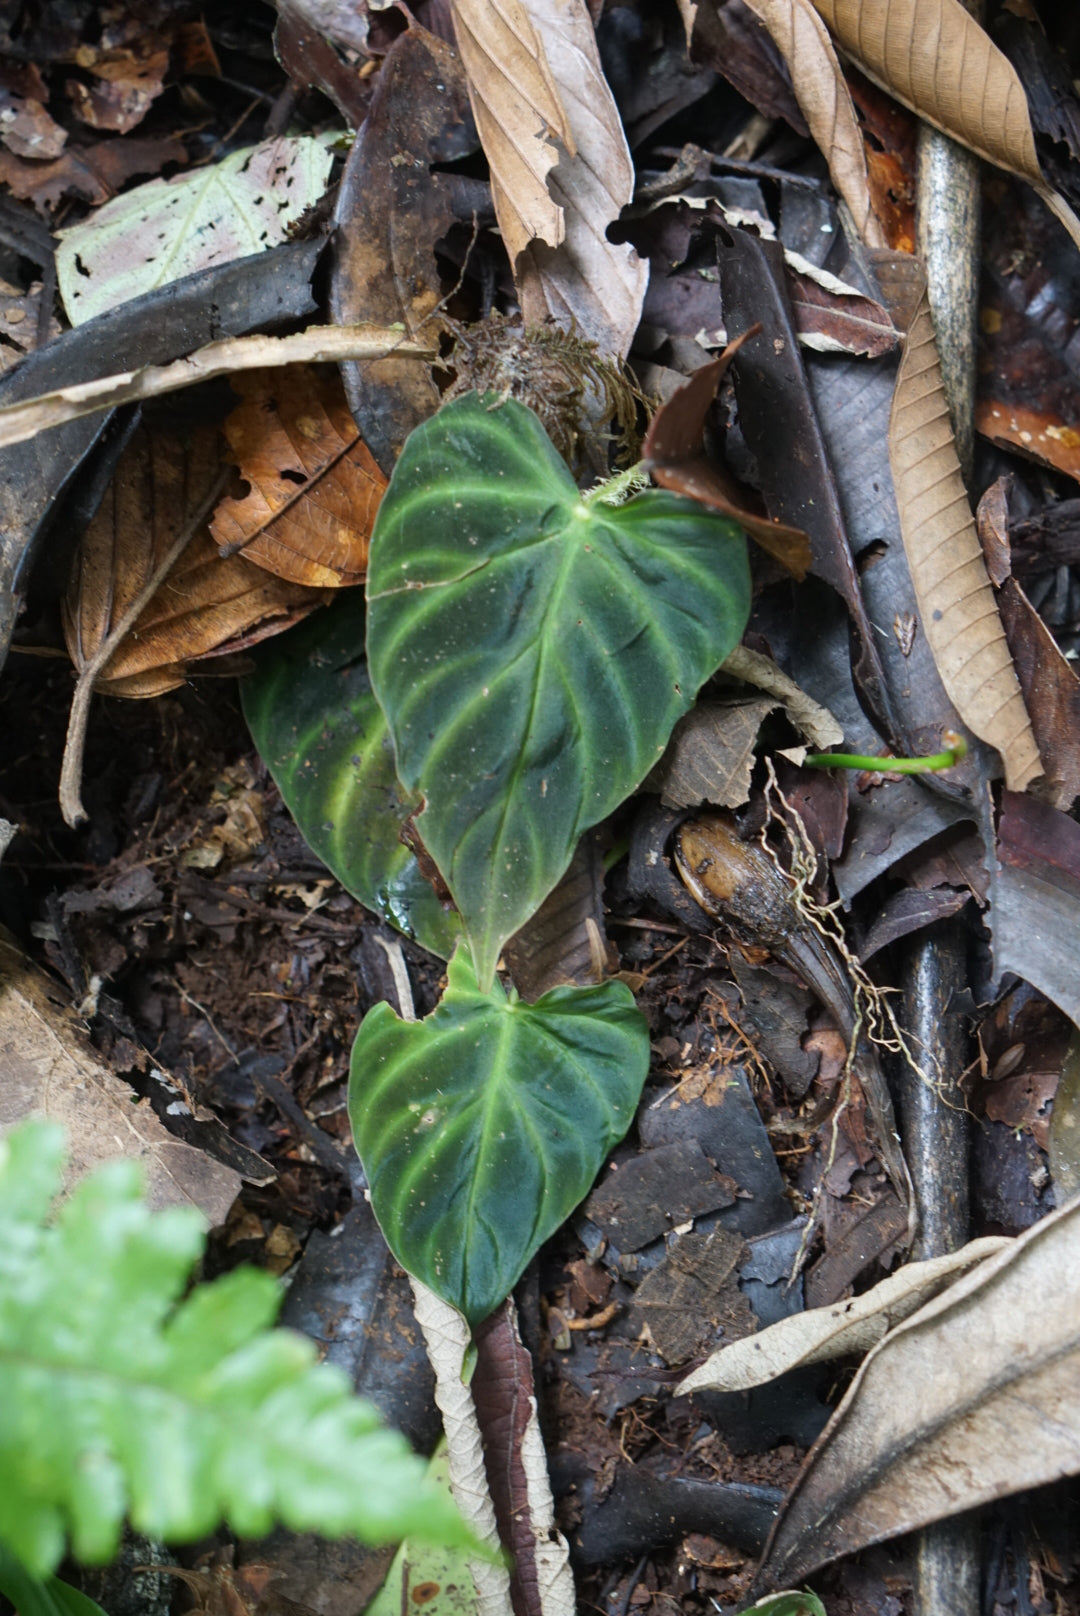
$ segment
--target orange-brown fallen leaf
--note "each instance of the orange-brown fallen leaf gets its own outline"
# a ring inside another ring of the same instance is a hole
[[[74,664],[81,671],[145,585],[218,476],[221,447],[213,430],[195,431],[186,442],[141,428],[123,455],[107,496],[83,536],[63,608],[65,635]],[[146,698],[183,683],[189,663],[239,648],[285,627],[326,598],[324,593],[276,578],[239,557],[221,559],[205,526],[195,535],[106,664],[94,687],[103,693]]]
[[[241,552],[246,560],[291,582],[316,587],[336,587],[360,583],[365,576],[370,535],[386,480],[363,441],[351,415],[338,372],[296,366],[285,372],[259,371],[235,377],[232,384],[243,400],[224,425],[232,456],[251,489],[241,498],[225,498],[217,507],[210,529],[224,557]]]

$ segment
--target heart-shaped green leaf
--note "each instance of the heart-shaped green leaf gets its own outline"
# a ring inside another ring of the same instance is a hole
[[[404,1022],[383,1002],[365,1017],[353,1047],[349,1102],[354,1138],[370,1184],[373,1207],[388,1243],[401,1264],[459,1310],[474,1327],[504,1299],[535,1252],[586,1195],[604,1158],[631,1123],[649,1063],[649,1030],[625,985],[614,981],[591,987],[558,987],[532,1005],[508,997],[497,980],[488,992],[480,991],[467,950],[461,947],[450,963],[448,988],[434,1012],[422,1022]]]
[[[416,824],[462,914],[482,986],[491,983],[500,947],[536,909],[565,870],[580,834],[614,810],[660,758],[674,724],[740,637],[749,612],[750,586],[745,538],[735,526],[683,497],[652,490],[620,507],[584,500],[534,413],[513,401],[498,404],[471,393],[454,401],[409,436],[379,510],[369,557],[367,642],[372,684],[390,723],[402,785],[426,802]]]
[[[399,831],[420,800],[404,793],[396,778],[392,742],[381,710],[371,690],[364,657],[364,603],[360,590],[349,590],[329,608],[259,648],[256,669],[241,682],[243,710],[252,735],[306,841],[341,884],[362,903],[437,955],[449,957],[462,930],[459,915],[445,910],[411,852],[399,840]]]

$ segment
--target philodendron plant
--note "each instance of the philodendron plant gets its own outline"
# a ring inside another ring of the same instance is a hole
[[[581,494],[532,410],[471,393],[453,401],[409,436],[383,500],[372,536],[365,607],[357,591],[264,649],[256,672],[244,682],[244,709],[257,744],[310,846],[357,899],[449,963],[447,991],[426,1021],[403,1022],[383,1003],[364,1017],[351,1058],[350,1115],[377,1219],[401,1264],[476,1325],[505,1298],[532,1255],[586,1194],[607,1153],[627,1130],[647,1074],[647,1026],[623,983],[559,987],[527,1005],[496,974],[500,952],[561,879],[580,837],[635,790],[662,754],[673,726],[741,637],[751,603],[746,541],[740,530],[688,499],[650,488],[621,503],[629,478]],[[400,835],[411,821],[453,901],[441,900]]]

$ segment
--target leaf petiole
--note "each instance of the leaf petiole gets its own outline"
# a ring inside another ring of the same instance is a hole
[[[918,757],[900,758],[838,753],[822,753],[808,754],[803,760],[803,766],[821,768],[841,768],[874,771],[886,774],[918,774],[945,770],[958,764],[967,754],[967,744],[963,737],[951,731],[946,731],[943,737],[947,748],[936,754]]]

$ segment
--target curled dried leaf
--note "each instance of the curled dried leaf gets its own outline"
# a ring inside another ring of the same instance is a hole
[[[186,444],[141,428],[122,457],[109,491],[83,537],[63,608],[65,636],[73,662],[81,672],[135,600],[214,481],[220,464],[217,433],[197,430]],[[278,579],[237,557],[222,561],[205,526],[193,539],[99,674],[95,687],[103,693],[139,697],[153,696],[183,683],[189,663],[254,641],[273,623],[275,633],[324,599],[323,593]]]
[[[871,205],[866,158],[861,132],[844,76],[827,31],[810,0],[746,0],[750,8],[764,24],[787,63],[798,102],[814,140],[825,157],[835,187],[848,206],[862,239],[871,247],[885,246],[885,237]]]
[[[946,691],[966,726],[1001,754],[1009,788],[1021,792],[1041,771],[1039,752],[997,608],[962,477],[946,402],[928,300],[924,294],[909,330],[897,378],[889,429],[889,454],[903,539],[923,629]]]
[[[454,0],[454,15],[476,123],[490,165],[496,214],[514,270],[525,324],[538,326],[549,320],[597,344],[602,355],[624,358],[639,322],[649,268],[629,244],[609,242],[606,230],[633,196],[634,171],[620,116],[602,70],[592,20],[583,0],[505,0],[483,4],[476,0]]]
[[[870,1354],[805,1463],[779,1515],[759,1570],[756,1589],[791,1585],[834,1558],[984,1503],[1080,1471],[1080,1406],[1076,1394],[1080,1352],[1080,1314],[1076,1308],[1074,1276],[1080,1249],[1080,1199],[1075,1197],[947,1289],[890,1334]]]
[[[920,116],[991,163],[1023,176],[1040,195],[1080,246],[1080,223],[1066,202],[1047,183],[1039,166],[1024,88],[1015,69],[960,0],[813,0],[814,5],[843,49],[871,79]]]
[[[974,1266],[1009,1246],[1008,1237],[990,1237],[969,1243],[956,1252],[922,1262],[907,1263],[866,1292],[826,1307],[819,1307],[785,1317],[756,1334],[720,1348],[678,1386],[679,1396],[706,1388],[724,1391],[746,1390],[769,1381],[795,1367],[868,1351],[892,1328]]]
[[[570,120],[529,9],[521,0],[500,0],[494,5],[482,0],[453,0],[452,9],[458,46],[468,74],[470,102],[490,169],[500,229],[512,264],[534,238],[558,247],[565,235],[564,211],[548,192],[547,176],[559,160],[558,140],[570,154],[575,150]]]
[[[245,559],[280,577],[314,587],[336,587],[364,581],[370,535],[386,481],[362,439],[347,405],[338,373],[297,367],[284,372],[255,372],[236,378],[233,384],[243,401],[227,419],[224,430],[234,459],[251,488],[244,497],[223,499],[214,513],[210,529],[224,557],[241,551]]]

